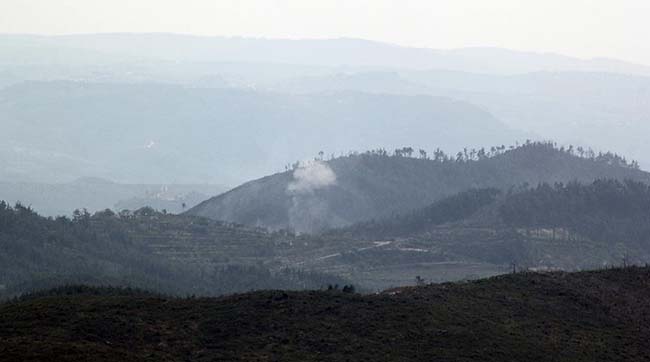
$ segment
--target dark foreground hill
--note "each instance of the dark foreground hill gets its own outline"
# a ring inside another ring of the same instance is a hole
[[[338,292],[299,292],[265,291],[213,299],[174,299],[131,291],[73,288],[0,305],[0,351],[3,361],[312,361],[622,361],[646,361],[650,359],[650,348],[647,344],[650,334],[650,270],[646,268],[627,268],[583,273],[515,274],[467,283],[434,285],[402,289],[367,296]]]
[[[440,199],[471,188],[495,187],[504,190],[516,185],[575,181],[590,182],[598,178],[629,179],[649,182],[650,174],[636,169],[636,165],[610,153],[597,155],[590,151],[559,148],[549,143],[527,143],[519,147],[507,149],[504,145],[490,149],[466,150],[453,156],[448,156],[438,150],[431,155],[408,148],[398,149],[392,155],[383,150],[358,154],[309,165],[249,182],[228,192],[208,200],[191,209],[187,213],[213,219],[274,228],[291,228],[301,232],[314,232],[330,227],[339,227],[365,220],[388,217],[397,213],[402,214],[424,207]]]

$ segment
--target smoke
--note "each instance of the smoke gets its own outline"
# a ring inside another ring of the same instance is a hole
[[[315,192],[329,187],[336,184],[336,175],[332,169],[325,163],[321,161],[316,161],[305,166],[297,168],[293,173],[293,181],[288,184],[287,188],[287,192],[291,197],[292,204],[288,212],[290,226],[297,232],[315,232],[323,229],[329,226],[333,220],[326,200],[320,197]]]
[[[311,193],[316,190],[321,189],[336,184],[336,175],[330,167],[325,163],[321,161],[316,161],[306,166],[297,168],[293,174],[294,180],[287,187],[288,192],[292,194],[300,194]]]

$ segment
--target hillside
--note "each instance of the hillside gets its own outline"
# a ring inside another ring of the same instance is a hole
[[[198,218],[164,214],[145,207],[134,212],[125,211],[116,214],[108,210],[92,214],[77,210],[72,217],[44,218],[29,208],[19,205],[12,207],[0,201],[0,300],[34,290],[74,283],[139,287],[174,295],[214,295],[270,288],[295,289],[318,288],[331,284],[345,285],[347,281],[340,277],[309,271],[295,265],[273,262],[283,256],[283,245],[291,243],[292,235],[271,234],[263,230]],[[295,247],[298,252],[303,248]]]
[[[530,184],[564,182],[575,180],[589,182],[599,178],[630,179],[650,182],[650,174],[637,169],[620,157],[610,154],[596,155],[589,151],[558,148],[548,143],[529,143],[508,150],[505,146],[486,150],[467,150],[451,157],[439,151],[422,157],[413,149],[399,150],[394,155],[381,150],[323,161],[249,182],[223,194],[206,201],[189,210],[187,214],[276,229],[290,228],[300,232],[315,232],[331,227],[339,227],[366,220],[382,218],[398,213],[402,214],[428,205],[444,197],[472,188],[494,187],[503,190],[526,183]],[[417,158],[411,157],[410,151],[415,153]]]
[[[437,360],[472,361],[644,361],[650,359],[647,341],[650,337],[650,271],[646,268],[628,268],[576,273],[523,273],[465,283],[433,285],[395,290],[375,295],[361,295],[331,291],[290,292],[276,291],[257,292],[214,299],[178,299],[125,290],[92,289],[79,287],[62,289],[0,305],[0,348],[4,361],[157,361],[166,360],[219,361],[410,361]]]
[[[650,185],[630,180],[599,179],[591,183],[586,184],[575,181],[553,184],[541,183],[534,187],[526,185],[504,193],[494,188],[471,189],[443,199],[428,206],[405,214],[382,219],[358,223],[345,228],[329,230],[326,235],[345,235],[360,238],[391,238],[422,234],[440,225],[463,227],[468,226],[527,228],[529,230],[546,230],[559,229],[557,237],[572,240],[582,237],[604,241],[628,242],[640,246],[644,246],[648,232],[647,228],[650,223]]]
[[[597,180],[592,183],[543,184],[533,187],[519,187],[503,192],[496,189],[472,189],[447,197],[428,206],[400,215],[358,223],[339,229],[328,230],[320,235],[325,244],[339,245],[337,252],[332,251],[319,258],[302,258],[301,265],[307,269],[344,276],[367,289],[376,290],[415,283],[417,278],[435,282],[472,279],[523,269],[532,270],[582,270],[599,268],[610,265],[641,265],[650,262],[649,228],[650,220],[650,189],[647,184],[631,181]]]
[[[320,288],[330,284],[354,284],[358,290],[374,291],[417,283],[417,278],[438,282],[474,279],[506,273],[512,269],[549,270],[579,270],[599,268],[606,265],[641,264],[650,262],[650,248],[647,237],[650,233],[650,189],[645,183],[604,179],[582,184],[574,182],[517,187],[502,191],[495,188],[479,189],[473,188],[444,198],[422,208],[315,234],[295,234],[283,230],[272,232],[265,229],[212,220],[190,215],[172,215],[146,208],[135,211],[86,213],[77,211],[72,218],[45,219],[26,207],[0,204],[0,298],[67,283],[143,287],[174,295],[194,294],[208,296],[270,288],[295,289]],[[296,192],[318,184],[304,180],[290,188]]]

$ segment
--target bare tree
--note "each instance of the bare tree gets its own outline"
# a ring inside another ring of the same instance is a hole
[[[417,286],[421,286],[425,285],[425,279],[418,275],[417,277],[416,275],[415,281],[416,279],[416,284]]]

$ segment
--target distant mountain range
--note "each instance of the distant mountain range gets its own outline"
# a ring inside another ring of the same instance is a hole
[[[39,211],[41,215],[48,216],[71,215],[75,209],[86,209],[92,213],[106,209],[112,209],[117,211],[125,209],[134,210],[149,206],[172,213],[180,213],[204,200],[210,196],[227,190],[226,186],[213,185],[151,184],[122,184],[96,178],[82,178],[66,183],[49,183],[12,182],[0,181],[0,199],[12,204],[18,202]]]
[[[2,179],[38,182],[67,182],[74,178],[92,175],[125,183],[170,184],[238,184],[246,180],[282,170],[286,164],[312,158],[322,151],[339,155],[348,151],[381,147],[394,148],[409,144],[424,148],[458,149],[463,146],[509,143],[525,137],[524,133],[511,130],[482,109],[467,103],[439,97],[372,94],[355,92],[341,92],[324,95],[291,95],[239,89],[196,88],[160,83],[125,84],[58,81],[24,83],[0,90],[0,111],[6,142],[0,145],[0,166]]]
[[[100,63],[155,60],[191,62],[237,62],[280,63],[302,65],[422,69],[440,69],[484,73],[512,74],[542,71],[578,71],[609,72],[650,75],[650,67],[612,59],[598,58],[585,60],[556,54],[515,51],[497,48],[480,47],[444,50],[406,47],[360,39],[346,38],[317,40],[313,39],[291,40],[229,37],[207,37],[173,34],[138,34],[116,33],[54,36],[18,35],[1,35],[0,64],[33,64]]]
[[[613,150],[638,160],[643,168],[650,166],[650,149],[644,137],[650,132],[650,73],[646,66],[605,59],[584,60],[558,55],[485,48],[445,50],[411,48],[356,39],[300,40],[200,37],[172,34],[90,34],[63,36],[0,35],[0,121],[5,141],[0,146],[0,180],[9,182],[66,183],[80,177],[94,176],[132,184],[206,184],[233,185],[283,170],[287,164],[314,158],[322,150],[328,158],[357,150],[411,146],[431,151],[438,147],[448,152],[471,147],[550,139],[562,144]]]
[[[513,75],[484,74],[439,70],[416,71],[400,70],[401,71],[347,72],[314,76],[300,76],[273,84],[270,88],[277,91],[300,94],[354,91],[373,93],[412,95],[424,94],[462,100],[479,106],[513,129],[529,132],[536,136],[562,142],[615,150],[637,159],[645,166],[650,165],[650,159],[646,156],[650,150],[642,139],[650,130],[650,77],[610,73],[600,73],[580,71],[541,72]]]

